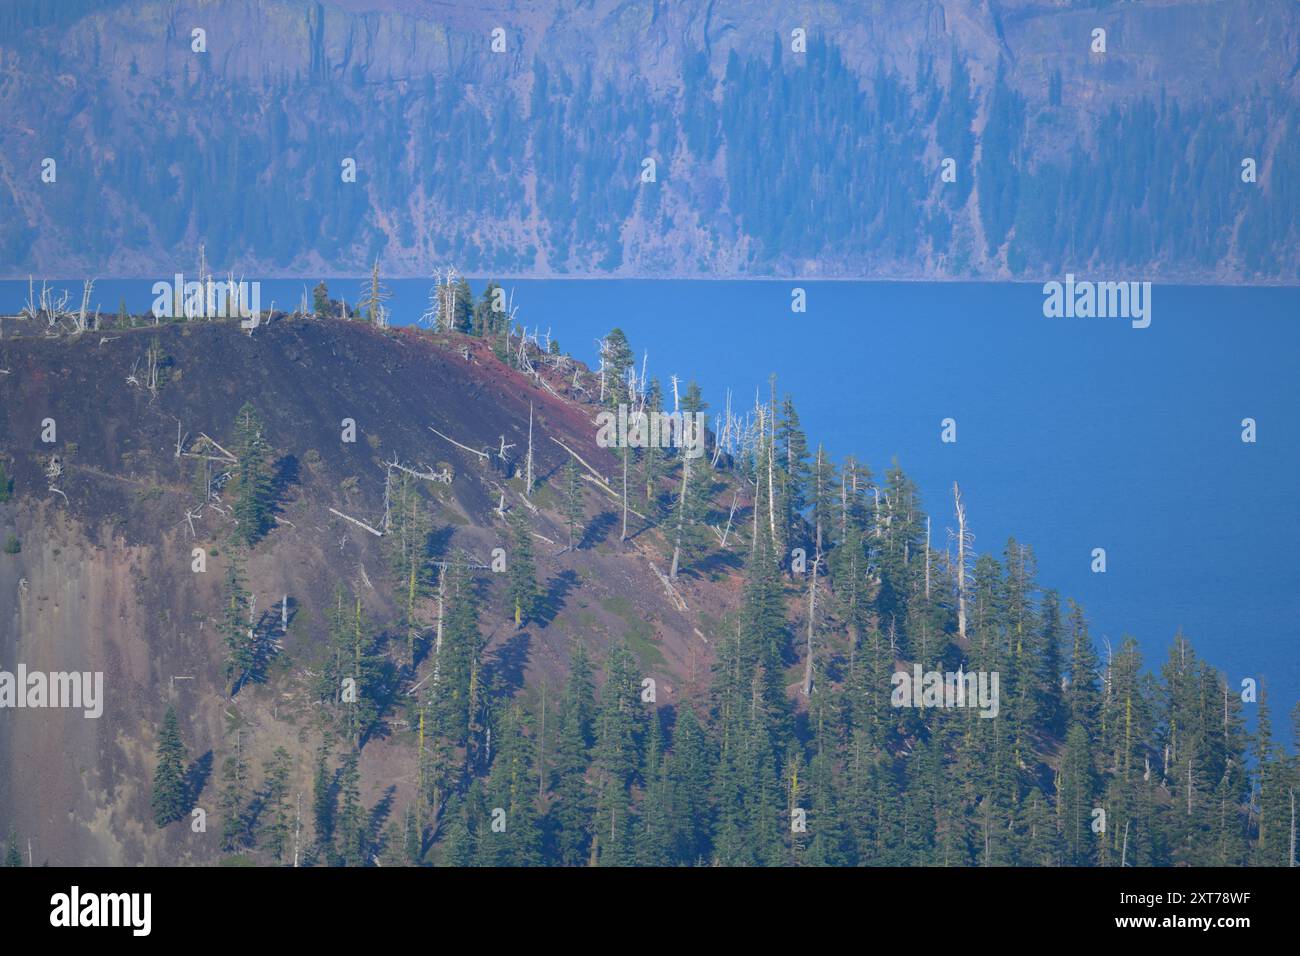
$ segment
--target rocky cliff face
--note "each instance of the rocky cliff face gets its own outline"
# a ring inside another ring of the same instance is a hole
[[[1045,3],[1020,0],[760,4],[722,0],[446,4],[422,2],[84,3],[14,4],[0,19],[0,274],[150,274],[205,242],[211,262],[249,274],[360,273],[378,256],[390,275],[419,275],[448,262],[476,275],[805,275],[895,277],[1034,276],[1090,270],[1159,279],[1294,281],[1300,115],[1297,111],[1297,7],[1278,2]],[[1242,182],[1244,160],[1254,160],[1255,182]]]

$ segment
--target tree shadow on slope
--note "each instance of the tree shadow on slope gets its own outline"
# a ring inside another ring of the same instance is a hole
[[[565,605],[565,600],[569,592],[579,584],[578,575],[571,569],[566,569],[551,579],[540,601],[534,617],[540,627],[548,627]]]
[[[291,489],[300,484],[300,467],[298,458],[293,455],[285,455],[275,461],[273,474],[270,483],[270,496],[268,513],[272,526],[276,524],[286,505],[295,500],[292,496]]]
[[[604,511],[599,514],[588,523],[577,545],[577,550],[586,550],[607,539],[612,530],[619,520],[619,515],[613,511]]]
[[[504,641],[496,650],[491,661],[486,668],[488,681],[493,682],[512,692],[523,688],[525,673],[530,654],[531,635],[526,629],[513,634]]]
[[[184,791],[186,796],[186,810],[187,814],[196,805],[211,775],[214,759],[213,750],[208,750],[193,761],[185,771],[183,782]]]

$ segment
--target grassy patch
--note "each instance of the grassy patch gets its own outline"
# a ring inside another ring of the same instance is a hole
[[[664,656],[654,641],[654,632],[650,625],[639,616],[629,599],[620,596],[601,600],[601,607],[622,619],[626,626],[624,632],[628,645],[643,667],[657,664],[662,665],[666,663]]]

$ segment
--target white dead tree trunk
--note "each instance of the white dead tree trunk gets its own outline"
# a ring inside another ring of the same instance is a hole
[[[965,508],[961,498],[958,484],[954,482],[953,488],[955,509],[957,521],[957,579],[958,625],[959,637],[965,640],[967,619],[966,608],[966,573],[967,549],[970,542],[969,533],[967,529]]]
[[[727,521],[725,528],[720,533],[714,525],[712,529],[719,539],[721,548],[727,548],[727,542],[737,506],[739,491],[734,489],[733,496]]]
[[[810,575],[809,596],[809,609],[806,648],[806,658],[802,692],[806,699],[810,697],[813,679],[814,638],[816,615],[816,589],[821,554],[820,539],[816,549],[813,567]]]
[[[680,555],[685,522],[686,502],[690,477],[690,465],[691,459],[689,455],[682,455],[683,465],[681,487],[679,499],[679,510],[673,555],[669,576],[670,580],[676,580],[678,572]]]
[[[594,340],[598,350],[598,357],[599,403],[604,405],[605,385],[607,344],[605,339]]]
[[[823,470],[823,449],[819,444],[816,462],[817,485],[816,490],[817,513],[815,531],[815,559],[810,577],[809,596],[809,614],[807,636],[807,650],[803,688],[805,698],[810,697],[813,675],[813,641],[815,629],[815,608],[816,589],[819,567],[822,554],[823,531],[821,522],[823,518],[820,505],[823,499],[824,491],[822,484]]]
[[[87,315],[91,296],[95,280],[89,279],[83,283],[83,294],[80,306],[75,316],[74,325],[74,330],[78,333],[88,331]]]
[[[775,508],[775,490],[774,463],[776,451],[775,421],[776,415],[775,390],[775,377],[772,381],[772,402],[770,410],[770,437],[768,459],[768,505],[770,534],[773,547],[776,548],[777,538]]]
[[[445,440],[468,452],[474,454],[486,461],[490,458],[488,452],[473,449],[453,439],[431,426],[428,426],[430,430]]]
[[[157,397],[159,386],[158,378],[159,360],[161,356],[161,347],[155,343],[151,343],[147,351],[147,358],[146,387],[153,398]]]
[[[927,515],[926,525],[925,561],[924,578],[924,596],[928,603],[930,596],[930,565],[931,519]]]
[[[383,532],[376,529],[360,520],[347,515],[329,506],[328,510],[336,516],[360,527],[377,537],[383,537]]]
[[[373,264],[368,290],[364,291],[362,300],[358,304],[358,308],[368,309],[370,321],[379,328],[386,328],[388,324],[388,310],[383,304],[392,294],[382,285],[380,277],[380,262],[377,256]]]
[[[761,469],[762,461],[761,450],[764,444],[762,437],[765,437],[766,429],[764,422],[764,414],[761,407],[756,407],[758,428],[761,438],[759,444],[755,447],[754,462],[754,496],[752,514],[751,554],[756,549],[758,538],[758,521],[761,508]]]
[[[35,296],[33,275],[29,274],[29,291],[27,301],[20,314],[24,316],[29,320],[36,320],[38,313],[38,309]]]
[[[438,600],[438,609],[435,638],[434,655],[434,666],[433,685],[435,692],[439,681],[440,655],[442,645],[445,601],[445,579],[446,565],[444,561],[439,567]]]

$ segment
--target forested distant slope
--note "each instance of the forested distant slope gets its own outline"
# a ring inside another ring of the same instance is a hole
[[[361,274],[380,256],[389,275],[424,275],[448,261],[475,275],[801,275],[899,277],[1031,277],[1087,270],[1196,281],[1294,281],[1299,273],[1299,8],[1290,2],[1034,3],[1023,0],[761,4],[745,2],[554,2],[450,5],[397,0],[196,4],[19,1],[0,11],[0,274],[148,274],[204,241],[210,260],[249,274]]]

